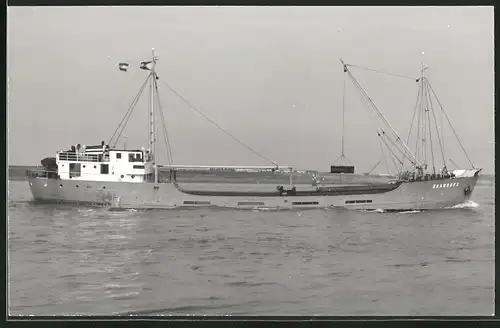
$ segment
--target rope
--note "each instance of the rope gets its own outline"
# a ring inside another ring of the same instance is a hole
[[[153,83],[155,84],[156,94],[156,98],[160,115],[160,117],[162,121],[162,128],[164,140],[167,150],[168,161],[171,166],[173,163],[174,162],[169,139],[168,132],[166,125],[166,121],[164,115],[158,91],[158,85],[156,81]]]
[[[442,112],[447,120],[456,138],[469,162],[473,169],[474,168],[475,168],[462,143],[449,119],[449,118],[439,100],[439,99],[433,89],[428,79],[426,77],[427,84],[437,101],[440,107]]]
[[[342,108],[342,119],[341,117],[342,125],[341,146],[341,155],[334,161],[334,165],[337,165],[337,163],[343,164],[344,162],[340,160],[344,159],[349,163],[351,163],[349,159],[345,156],[344,152],[345,146],[344,148],[345,140],[345,106],[346,86],[346,78],[345,69],[344,72],[343,87]]]
[[[359,92],[361,96],[360,99],[365,110],[368,114],[369,117],[371,113],[373,112],[369,110],[368,100],[366,99],[358,88],[358,92]],[[387,141],[381,139],[384,143],[391,154],[401,163],[401,161],[396,154],[392,151],[390,147],[386,142]],[[378,135],[381,137],[381,136],[378,131],[378,127],[375,124],[372,118],[371,122],[375,129]],[[395,147],[404,157],[408,157],[407,156],[396,144]],[[391,159],[393,162],[395,166],[396,171],[399,171],[398,168],[397,164],[395,163],[393,158],[391,156]],[[386,139],[387,138],[389,136],[385,135]],[[352,78],[353,83],[354,85],[354,81]],[[410,161],[411,163],[411,159],[409,159]]]
[[[347,64],[344,66],[347,66],[361,69],[378,73],[383,74],[399,77],[408,79],[417,80],[417,81],[420,79],[412,77],[398,74],[393,73],[369,68],[356,65]]]
[[[348,69],[347,70],[349,76],[353,82],[354,85],[358,88],[358,92],[360,92],[360,95],[364,97],[364,101],[369,102],[374,109],[377,114],[382,120],[391,130],[396,137],[396,141],[403,145],[403,151],[397,148],[404,156],[408,158],[411,163],[415,165],[417,161],[413,156],[406,145],[403,142],[389,123],[382,113],[378,109],[374,103],[363,88]]]
[[[341,147],[341,156],[344,157],[344,140],[345,130],[345,106],[346,86],[346,74],[344,71],[343,80],[343,88],[342,107],[342,128]]]
[[[395,165],[397,171],[397,165],[394,160],[394,158],[397,159],[401,164],[401,162],[397,156],[396,156],[387,143],[379,132],[377,130],[377,134],[385,145],[388,150],[393,156],[391,159],[392,160],[394,165]]]
[[[195,111],[209,122],[216,127],[221,131],[230,137],[251,152],[268,162],[276,166],[279,166],[275,162],[267,158],[250,147],[226,130],[221,127],[187,100],[183,97],[168,84],[162,80],[160,80],[163,84],[169,88],[173,93],[186,103],[189,107]]]
[[[125,123],[122,128],[116,139],[115,143],[116,145],[116,143],[123,132],[124,129],[133,111],[137,102],[142,94],[143,91],[148,81],[149,77],[150,76],[148,76],[139,91],[134,98],[130,106],[125,115],[118,126],[115,130],[108,143],[108,145],[111,145],[114,138],[120,128],[124,122],[125,120]]]
[[[399,151],[400,151],[403,156],[405,156],[405,155],[401,150],[391,138],[389,138],[385,132],[385,131],[382,130],[382,134],[387,140],[391,142],[391,143],[394,147],[395,148]],[[400,157],[395,157],[397,158],[399,163],[402,164],[402,161],[398,158]]]
[[[410,139],[413,126],[414,122],[415,122],[415,118],[417,111],[418,106],[421,94],[421,92],[423,89],[422,84],[419,84],[418,92],[416,102],[414,108],[413,116],[412,119],[408,135],[406,142],[406,144],[409,144]],[[403,158],[403,163],[401,166],[401,171],[403,170],[404,162],[404,160],[407,158]]]
[[[387,173],[391,173],[389,171],[390,169],[388,165],[386,156],[384,152],[381,140],[379,138],[379,144],[381,152],[382,158],[384,162],[385,166],[388,171]],[[398,171],[398,169],[396,166],[396,171]]]
[[[433,103],[429,93],[429,101],[434,119],[436,130],[437,135],[440,148],[440,151],[442,156],[443,164],[446,165],[446,162],[444,152],[444,147],[442,137],[440,134],[436,117],[434,108],[433,107]],[[426,86],[427,90],[429,87],[427,84]]]

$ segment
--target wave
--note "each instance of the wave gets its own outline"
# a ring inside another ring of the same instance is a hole
[[[383,213],[387,212],[383,209],[372,209],[370,210],[361,210],[362,212],[371,213]]]
[[[464,209],[477,208],[481,206],[477,203],[471,200],[469,200],[463,203],[458,204],[451,207],[447,207],[447,208],[458,209]]]

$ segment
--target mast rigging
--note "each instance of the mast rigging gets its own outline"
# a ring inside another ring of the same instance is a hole
[[[192,109],[213,125],[251,152],[278,168],[278,164],[255,150],[225,129],[220,126],[212,120],[205,114],[177,92],[174,88],[164,81],[160,80],[156,72],[156,63],[158,59],[155,55],[155,50],[152,48],[152,60],[141,62],[139,68],[150,72],[138,93],[134,98],[133,102],[110,139],[109,144],[115,146],[120,136],[128,122],[135,107],[146,86],[149,81],[150,95],[150,100],[148,104],[148,118],[149,124],[148,142],[150,149],[150,156],[154,163],[158,162],[156,151],[157,132],[156,121],[158,115],[162,124],[163,136],[167,151],[167,158],[169,165],[173,165],[173,157],[165,118],[161,104],[158,89],[158,81],[161,82]],[[127,72],[130,65],[121,61],[118,66],[120,71]]]
[[[347,70],[344,66],[343,83],[342,105],[341,116],[341,153],[339,157],[334,161],[334,165],[339,165],[337,164],[344,165],[345,161],[351,164],[352,164],[349,159],[345,156],[345,110],[346,88],[346,74]]]
[[[407,156],[411,163],[417,166],[420,166],[419,162],[412,153],[409,149],[407,145],[402,141],[398,134],[382,113],[378,108],[373,101],[368,95],[367,93],[354,76],[348,67],[351,65],[345,64],[341,59],[341,61],[345,68],[352,81],[357,88],[360,93],[368,102],[385,125],[389,128],[396,138],[396,142],[400,144],[403,148],[405,152],[405,156]]]
[[[369,104],[374,110],[381,120],[383,124],[390,129],[396,140],[392,140],[382,129],[378,135],[392,155],[401,165],[401,171],[403,170],[404,160],[408,159],[413,166],[418,169],[427,169],[428,164],[432,164],[432,174],[436,174],[436,170],[432,129],[435,128],[436,133],[443,163],[443,168],[442,173],[447,173],[445,155],[444,157],[443,117],[445,117],[453,132],[462,150],[473,169],[475,168],[449,118],[424,72],[429,67],[422,63],[420,77],[418,78],[383,71],[350,64],[346,64],[341,60],[345,70],[358,90],[364,105]],[[350,67],[357,68],[382,74],[390,75],[403,78],[415,80],[419,85],[417,97],[413,112],[411,123],[406,142],[403,142],[397,133],[364,89],[351,72]],[[408,147],[414,124],[416,122],[416,140],[414,152],[410,151]],[[441,117],[439,128],[432,100],[433,95],[440,107]],[[402,161],[398,158],[391,148],[396,148],[397,151],[403,155]],[[391,143],[393,147],[390,147],[387,141]],[[434,127],[431,121],[434,120]],[[429,158],[432,163],[428,163]],[[428,156],[430,150],[430,159]]]

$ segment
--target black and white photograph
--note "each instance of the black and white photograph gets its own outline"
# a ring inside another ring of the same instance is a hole
[[[494,315],[495,256],[494,11],[492,6],[445,7],[283,6],[102,6],[34,7],[7,7],[7,315],[16,316],[488,316]]]

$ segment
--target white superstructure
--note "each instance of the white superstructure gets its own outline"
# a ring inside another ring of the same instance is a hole
[[[61,151],[56,153],[56,162],[58,169],[58,175],[61,180],[74,180],[120,182],[145,182],[154,179],[154,164],[151,160],[149,153],[143,150],[128,150],[110,149],[104,146],[97,149],[95,146],[84,149],[72,147],[72,151]]]

